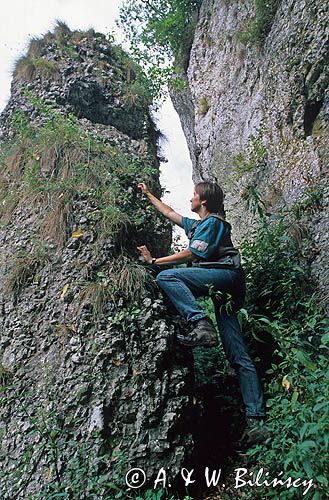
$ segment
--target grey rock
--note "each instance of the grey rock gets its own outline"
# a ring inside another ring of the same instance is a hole
[[[288,207],[301,200],[308,189],[323,187],[323,204],[308,215],[310,232],[322,249],[312,265],[312,274],[323,297],[329,298],[329,248],[322,236],[328,232],[328,181],[329,147],[328,53],[329,33],[327,24],[326,3],[319,0],[277,2],[277,8],[270,31],[259,48],[252,42],[244,44],[238,41],[238,37],[254,14],[252,2],[217,2],[213,0],[203,0],[188,64],[185,91],[172,93],[174,105],[179,115],[188,144],[193,166],[193,179],[196,183],[202,179],[217,179],[226,192],[225,203],[227,219],[233,224],[235,243],[239,243],[254,224],[254,217],[244,200],[249,185],[257,191],[269,210],[275,211],[283,203]],[[236,167],[238,154],[244,166],[239,172]]]
[[[97,231],[89,212],[99,209],[99,202],[88,195],[78,199],[72,200],[72,218],[68,223],[68,236],[81,225],[85,234],[81,239],[68,237],[62,249],[46,238],[47,248],[52,250],[49,263],[40,267],[15,297],[3,294],[3,285],[15,251],[29,248],[30,239],[38,239],[38,231],[46,209],[38,205],[21,204],[13,214],[9,225],[0,227],[0,244],[3,254],[0,264],[0,286],[1,362],[10,383],[6,389],[6,398],[1,392],[1,419],[5,424],[2,447],[0,490],[5,490],[9,498],[14,497],[19,484],[24,487],[21,496],[34,498],[51,478],[45,478],[45,470],[52,472],[53,454],[44,437],[51,431],[58,455],[57,464],[63,474],[76,455],[76,448],[71,443],[90,444],[97,449],[96,431],[101,431],[107,438],[108,459],[117,447],[137,466],[147,470],[151,479],[163,465],[177,475],[181,466],[194,449],[190,428],[181,429],[180,415],[192,412],[191,383],[187,375],[192,365],[191,355],[173,349],[171,341],[176,323],[167,313],[160,293],[147,291],[138,307],[141,311],[137,319],[128,312],[129,302],[123,297],[116,301],[108,300],[99,317],[94,316],[93,298],[87,297],[83,306],[80,302],[83,284],[92,284],[98,271],[107,272],[108,263],[120,253],[115,236],[110,233],[96,251]],[[38,78],[26,84],[27,88],[36,96],[53,103],[54,109],[64,117],[70,112],[75,113],[81,127],[93,137],[117,148],[128,157],[152,165],[158,165],[157,158],[149,151],[155,151],[154,133],[146,134],[153,127],[147,106],[130,107],[123,104],[121,83],[117,75],[124,72],[125,62],[120,60],[102,34],[97,39],[102,52],[95,48],[95,38],[87,36],[79,41],[78,58],[66,57],[54,42],[44,49],[44,58],[59,63],[60,71],[57,80]],[[10,119],[17,108],[26,113],[35,128],[45,123],[39,109],[28,102],[22,93],[21,81],[13,80],[11,99],[0,117],[0,133],[2,142],[14,137]],[[169,252],[171,229],[161,220],[150,219],[142,230],[150,234],[150,243],[156,254]],[[36,458],[45,445],[44,453],[36,470],[24,466],[24,461],[31,451]],[[99,79],[95,78],[97,61],[102,58],[112,65]],[[135,190],[128,183],[125,187],[138,210],[143,210],[145,200],[134,196]],[[131,232],[122,244],[129,249],[134,236]],[[66,294],[61,298],[64,284],[70,284]],[[19,482],[16,473],[20,465],[23,472]],[[155,175],[154,182],[160,192],[159,178]],[[93,456],[84,458],[92,465]]]

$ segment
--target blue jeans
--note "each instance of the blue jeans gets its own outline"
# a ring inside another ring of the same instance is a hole
[[[212,297],[215,309],[216,319],[225,353],[230,365],[237,371],[242,397],[245,405],[247,417],[260,417],[265,416],[263,394],[255,367],[249,355],[243,339],[235,311],[242,305],[245,293],[245,285],[244,274],[242,270],[221,269],[209,269],[196,267],[165,270],[159,273],[156,279],[159,286],[167,295],[178,311],[187,321],[192,322],[207,317],[203,309],[197,302],[196,298],[209,295],[209,285],[213,290],[231,295],[235,305],[231,311],[221,307],[220,299]]]

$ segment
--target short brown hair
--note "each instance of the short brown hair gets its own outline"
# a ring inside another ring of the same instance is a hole
[[[224,195],[222,190],[220,186],[216,183],[207,181],[196,183],[195,188],[196,193],[200,195],[199,196],[201,201],[206,201],[205,205],[208,211],[213,213],[217,213],[224,216],[224,204],[223,206],[224,199]]]

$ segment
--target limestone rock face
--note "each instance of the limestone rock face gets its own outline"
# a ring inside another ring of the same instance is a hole
[[[156,132],[150,118],[147,104],[126,87],[135,79],[126,58],[100,34],[58,31],[32,44],[22,64],[16,68],[10,101],[1,116],[2,140],[0,261],[0,366],[1,498],[22,498],[61,492],[68,497],[110,498],[112,480],[125,491],[124,477],[130,466],[145,469],[147,482],[164,466],[175,478],[194,445],[186,420],[192,407],[191,356],[177,349],[174,334],[180,323],[179,319],[169,315],[160,293],[141,268],[136,245],[147,244],[154,255],[165,255],[170,247],[171,227],[150,209],[136,182],[149,181],[157,194],[161,196],[156,151]],[[141,288],[143,278],[149,285]]]
[[[319,284],[322,296],[328,297],[329,280],[328,253],[328,162],[329,158],[328,137],[329,98],[328,93],[329,76],[327,3],[322,0],[275,2],[275,9],[267,37],[257,42],[247,42],[248,25],[255,15],[253,1],[227,1],[203,0],[194,38],[187,73],[187,91],[172,96],[188,142],[195,180],[215,177],[225,190],[227,216],[233,224],[236,240],[240,241],[250,226],[252,217],[245,201],[253,193],[257,192],[269,211],[275,211],[283,204],[289,209],[295,203],[316,194],[321,188],[321,202],[315,204],[309,214],[308,223],[316,249],[312,266],[313,275]]]

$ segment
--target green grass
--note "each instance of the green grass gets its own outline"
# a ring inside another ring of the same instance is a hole
[[[258,228],[254,229],[242,247],[247,279],[248,298],[246,307],[242,312],[243,328],[259,359],[258,366],[265,373],[268,417],[267,426],[271,435],[271,446],[260,446],[247,452],[256,467],[264,467],[274,478],[277,471],[282,470],[286,476],[312,478],[316,484],[315,498],[325,497],[329,492],[328,488],[326,455],[328,451],[329,435],[328,375],[329,323],[318,298],[314,295],[309,273],[310,259],[301,249],[312,244],[307,233],[299,232],[298,238],[291,239],[291,228],[303,225],[307,212],[300,210],[300,204],[296,204],[297,210],[283,211],[274,218],[261,214]],[[270,498],[277,498],[278,492],[259,489],[258,494],[266,494]],[[293,498],[293,492],[285,491],[284,498]],[[246,498],[253,498],[250,490]]]
[[[66,244],[73,231],[72,222],[74,203],[81,199],[90,208],[86,214],[94,235],[94,249],[97,254],[106,246],[112,276],[106,293],[116,297],[120,294],[125,300],[138,299],[149,284],[149,274],[135,260],[138,254],[136,247],[144,230],[144,223],[156,224],[158,215],[147,210],[145,202],[137,187],[141,180],[152,183],[158,172],[153,166],[142,163],[139,158],[124,154],[117,148],[91,135],[80,127],[74,116],[63,117],[27,91],[26,98],[38,109],[44,124],[34,129],[20,111],[11,121],[16,134],[14,141],[2,146],[1,161],[3,167],[0,188],[2,203],[1,208],[8,224],[15,208],[24,205],[39,210],[42,215],[36,233],[41,241],[46,239],[61,248]],[[33,254],[23,250],[16,255],[6,282],[7,293],[19,292],[25,285],[42,262]],[[102,287],[92,275],[87,295],[91,296],[96,316],[100,312],[103,299]],[[13,197],[14,191],[19,193],[19,197]]]
[[[46,79],[52,78],[53,79],[59,76],[59,65],[55,62],[46,59],[41,57],[37,58],[28,55],[22,57],[16,62],[13,75],[17,79],[22,80],[27,82],[31,82],[39,76]]]

